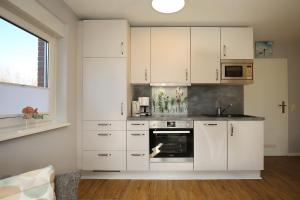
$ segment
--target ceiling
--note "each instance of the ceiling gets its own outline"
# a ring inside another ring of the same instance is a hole
[[[151,0],[64,0],[78,16],[81,19],[128,19],[131,26],[254,26],[255,40],[272,40],[276,43],[283,43],[292,44],[296,43],[300,44],[300,0],[186,0],[186,5],[183,10],[172,14],[161,14],[152,9],[151,4]]]

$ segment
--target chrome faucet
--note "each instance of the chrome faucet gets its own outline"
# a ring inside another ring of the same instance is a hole
[[[219,115],[219,116],[223,114],[226,110],[233,106],[233,104],[229,104],[229,105],[222,109],[222,107],[217,107],[217,115]]]

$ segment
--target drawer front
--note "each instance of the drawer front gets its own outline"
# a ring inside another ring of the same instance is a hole
[[[147,121],[127,121],[127,130],[149,130],[149,122]]]
[[[84,121],[84,123],[83,130],[87,131],[102,130],[126,130],[126,121]]]
[[[94,170],[113,171],[125,171],[126,169],[126,151],[83,151],[83,158],[82,162],[83,170]]]
[[[149,149],[149,131],[127,131],[127,149],[130,150],[143,150],[148,151]]]
[[[149,155],[148,151],[128,151],[127,154],[127,171],[149,171]]]
[[[83,135],[83,150],[126,150],[126,131],[86,131]]]

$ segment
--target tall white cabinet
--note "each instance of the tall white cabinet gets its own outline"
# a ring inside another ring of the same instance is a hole
[[[83,70],[82,79],[82,120],[81,149],[81,169],[85,170],[126,171],[126,125],[128,98],[128,63],[128,48],[129,26],[126,20],[86,20],[81,23],[82,43],[82,66]]]
[[[191,30],[191,83],[198,84],[211,84],[220,83],[220,27],[192,27]]]
[[[151,30],[151,84],[162,83],[169,83],[186,84],[190,84],[190,27],[152,27]]]

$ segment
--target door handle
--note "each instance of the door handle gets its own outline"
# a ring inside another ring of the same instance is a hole
[[[227,53],[226,50],[226,45],[223,45],[223,54],[225,58]]]
[[[124,113],[123,110],[123,104],[125,103],[121,103],[121,113],[122,117]]]
[[[149,80],[148,79],[148,73],[146,68],[145,70],[145,81]]]
[[[285,101],[281,101],[283,102],[277,106],[281,107],[282,111],[282,113],[285,113],[285,109],[287,105],[286,106]]]
[[[186,81],[188,81],[188,69],[186,67],[185,71]]]
[[[124,42],[122,40],[121,45],[121,55],[124,55]]]
[[[231,136],[233,136],[234,132],[234,128],[232,123],[231,125]]]
[[[220,80],[219,79],[219,71],[220,70],[216,69],[216,81]]]
[[[104,133],[102,134],[100,133],[96,135],[101,136],[111,136],[113,134]]]

